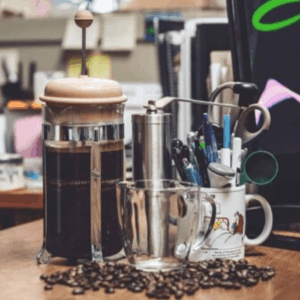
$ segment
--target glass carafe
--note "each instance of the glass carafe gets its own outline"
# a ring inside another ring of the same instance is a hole
[[[41,100],[45,102],[43,110],[44,119],[43,130],[44,202],[45,217],[44,222],[44,240],[43,247],[38,256],[39,262],[45,262],[52,256],[56,256],[71,259],[85,259],[100,260],[118,255],[122,249],[117,217],[116,186],[117,182],[125,179],[124,136],[123,113],[126,97],[122,95],[121,87],[114,81],[83,76],[79,78],[70,78],[58,80],[49,83]]]

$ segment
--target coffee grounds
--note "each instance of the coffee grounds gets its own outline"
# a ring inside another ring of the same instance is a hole
[[[146,290],[146,296],[150,298],[163,299],[169,299],[172,295],[176,299],[180,299],[185,295],[193,295],[200,289],[207,289],[215,287],[220,287],[226,289],[241,289],[243,286],[250,287],[258,284],[260,280],[265,281],[270,280],[276,273],[275,268],[268,266],[264,266],[260,267],[250,264],[245,259],[237,261],[223,259],[218,259],[214,260],[208,260],[195,263],[190,263],[182,270],[177,270],[166,272],[146,272],[138,270],[132,266],[120,263],[116,263],[111,261],[101,264],[94,262],[87,262],[71,268],[64,272],[58,272],[48,275],[43,274],[40,278],[46,283],[45,290],[51,290],[50,286],[57,284],[73,287],[72,295],[82,295],[88,290],[98,291],[102,289],[108,294],[114,294],[116,289],[126,289],[134,293],[140,293]]]

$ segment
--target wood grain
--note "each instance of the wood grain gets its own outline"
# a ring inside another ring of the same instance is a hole
[[[52,264],[44,265],[37,265],[35,257],[42,244],[43,236],[43,224],[41,220],[1,231],[0,232],[0,299],[7,300],[59,300],[63,299],[68,300],[94,300],[98,299],[109,300],[134,300],[147,299],[144,294],[134,294],[124,290],[117,290],[115,294],[107,295],[101,290],[97,292],[89,291],[84,295],[80,296],[72,296],[70,288],[63,286],[55,286],[52,291],[44,291],[44,284],[38,277],[43,273],[51,273],[60,270],[65,270],[68,268],[62,260],[56,260]],[[293,300],[300,299],[300,252],[277,249],[257,246],[255,247],[247,248],[247,252],[250,256],[246,259],[251,263],[258,265],[270,265],[276,268],[277,274],[271,281],[259,283],[257,286],[249,288],[245,287],[238,291],[224,290],[219,288],[215,288],[210,290],[200,290],[194,296],[184,297],[183,300],[208,299],[214,300],[251,299],[260,300],[258,299],[268,300],[272,299],[279,300]]]
[[[0,208],[17,208],[42,209],[43,207],[43,193],[42,189],[23,189],[19,190],[6,192],[0,192]]]

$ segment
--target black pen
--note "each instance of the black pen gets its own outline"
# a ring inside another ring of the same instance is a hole
[[[189,162],[190,160],[190,151],[188,146],[187,145],[183,145],[181,151],[182,158],[186,158]]]
[[[194,144],[195,142],[195,153],[199,168],[200,174],[202,178],[203,184],[204,187],[208,187],[210,186],[208,174],[207,170],[208,166],[208,162],[205,154],[203,150],[202,148],[201,150],[199,139],[195,139]]]
[[[184,168],[182,160],[183,159],[182,154],[183,142],[178,139],[174,139],[172,142],[171,147],[171,151],[172,159],[174,160],[176,168],[179,174],[182,181],[188,181],[188,179],[184,170]]]

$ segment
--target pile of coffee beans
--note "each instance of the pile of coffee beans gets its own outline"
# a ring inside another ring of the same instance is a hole
[[[108,262],[101,264],[94,262],[89,262],[73,267],[67,271],[63,272],[57,272],[50,275],[41,274],[41,278],[46,283],[45,290],[51,290],[55,284],[65,285],[73,288],[72,294],[77,295],[83,294],[88,290],[98,291],[102,289],[109,294],[114,293],[116,289],[127,289],[134,293],[139,293],[145,291],[148,298],[169,299],[172,295],[177,299],[181,299],[185,294],[192,295],[200,289],[207,289],[215,287],[221,287],[227,289],[239,289],[243,286],[249,287],[258,284],[259,280],[266,281],[272,278],[275,274],[275,268],[267,266],[260,267],[250,264],[245,260],[236,261],[230,260],[217,259],[203,261],[196,263],[190,263],[183,270],[179,270],[167,272],[144,272],[136,269],[132,266],[120,263]]]

